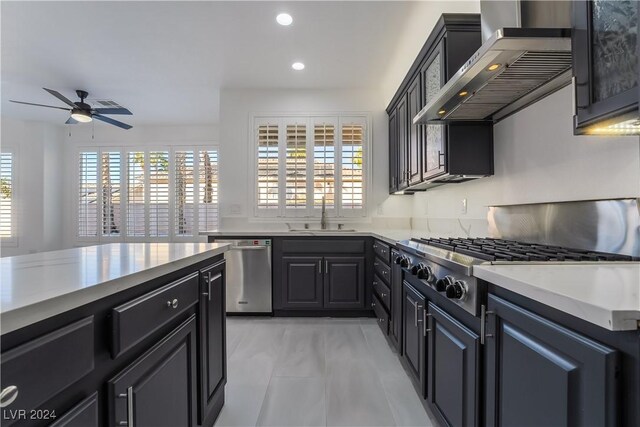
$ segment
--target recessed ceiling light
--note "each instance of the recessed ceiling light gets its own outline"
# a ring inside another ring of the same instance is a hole
[[[300,71],[304,69],[305,67],[304,63],[300,62],[294,62],[291,67],[295,70],[298,71]]]
[[[287,26],[292,24],[293,20],[292,16],[287,13],[281,13],[277,15],[276,20],[280,25]]]

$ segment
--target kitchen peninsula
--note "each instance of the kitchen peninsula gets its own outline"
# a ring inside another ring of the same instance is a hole
[[[200,243],[133,243],[92,246],[1,259],[1,283],[0,317],[2,337],[2,398],[2,424],[74,426],[99,425],[141,425],[212,425],[223,404],[226,369],[224,289],[225,283],[225,262],[223,256],[229,245]]]

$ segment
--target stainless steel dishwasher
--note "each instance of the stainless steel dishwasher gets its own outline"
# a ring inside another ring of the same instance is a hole
[[[272,280],[271,239],[214,240],[219,243],[229,243],[232,247],[225,253],[226,265],[226,313],[272,313]]]

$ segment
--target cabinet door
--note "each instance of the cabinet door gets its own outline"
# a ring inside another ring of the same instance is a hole
[[[199,377],[200,387],[199,418],[200,424],[205,424],[205,420],[213,420],[216,416],[215,412],[219,394],[223,392],[226,381],[226,347],[225,328],[226,320],[225,297],[225,262],[223,261],[202,271],[200,280],[201,288],[199,308],[200,346],[200,373]]]
[[[492,314],[488,316],[488,336],[486,340],[487,388],[486,405],[487,425],[492,426],[577,426],[594,425],[605,426],[617,424],[619,400],[617,393],[618,388],[619,358],[618,352],[493,295],[489,295],[488,308]]]
[[[398,187],[398,128],[397,113],[394,109],[389,116],[389,193],[391,194],[397,191]]]
[[[324,257],[324,308],[343,308],[356,309],[365,307],[365,277],[364,273],[365,263],[365,257]]]
[[[446,125],[441,125],[435,124],[422,126],[423,138],[423,147],[422,172],[424,180],[432,178],[444,172],[446,159],[445,145]],[[433,99],[445,82],[445,62],[443,57],[444,47],[444,39],[437,46],[433,52],[429,55],[421,69],[423,105],[427,105]]]
[[[408,103],[408,134],[407,165],[409,186],[419,183],[422,178],[422,126],[413,124],[412,121],[415,116],[421,109],[423,104],[421,94],[421,76],[419,72],[410,85],[407,93]]]
[[[108,383],[109,392],[110,426],[133,425],[137,427],[152,426],[156,427],[193,426],[197,424],[196,419],[196,363],[196,319],[194,314],[189,319],[139,358]]]
[[[396,264],[396,258],[400,256],[399,252],[392,250],[391,255],[392,262],[391,283],[390,331],[389,335],[399,354],[402,354],[402,327],[403,323],[402,318],[403,292],[402,267],[398,264]]]
[[[408,138],[408,120],[407,101],[406,97],[402,97],[397,106],[396,110],[398,133],[397,147],[398,163],[398,190],[402,190],[408,187],[408,162],[407,158]]]
[[[428,367],[428,396],[436,410],[447,422],[451,426],[479,426],[479,364],[480,344],[479,336],[467,328],[447,313],[430,302],[428,306],[429,328],[429,353],[427,361]]]
[[[282,265],[283,279],[281,283],[282,288],[281,293],[281,308],[294,308],[298,309],[311,308],[315,309],[322,308],[323,304],[322,281],[322,257],[294,257],[284,256],[282,259]]]
[[[412,287],[406,280],[403,284],[403,328],[404,332],[403,337],[403,349],[404,357],[413,375],[413,379],[419,386],[422,395],[426,393],[425,386],[425,340],[423,326],[423,310],[425,306],[425,298]]]
[[[617,117],[613,122],[637,118],[638,98],[638,59],[637,55],[638,43],[637,33],[638,25],[638,1],[628,1],[596,0],[592,1],[580,0],[573,3],[572,52],[576,113],[574,118],[576,133],[584,133],[589,125],[602,119]]]

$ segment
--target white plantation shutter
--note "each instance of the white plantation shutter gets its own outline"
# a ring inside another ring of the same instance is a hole
[[[13,153],[4,152],[0,154],[0,236],[4,241],[16,237],[14,220],[13,205],[14,196],[13,173]]]
[[[346,122],[341,125],[341,197],[341,208],[343,211],[354,210],[360,210],[364,208],[364,175],[363,171],[364,147],[364,124]]]
[[[122,223],[122,207],[121,203],[122,185],[121,155],[120,151],[103,151],[101,155],[101,198],[102,236],[120,236]]]
[[[154,237],[164,237],[169,235],[169,155],[168,151],[151,151],[149,154],[149,201],[148,205],[149,213],[148,217],[149,225],[149,236]]]
[[[336,156],[336,150],[335,127],[334,123],[314,123],[313,156],[313,185],[314,189],[313,204],[313,209],[321,209],[322,205],[322,197],[325,196],[325,206],[327,210],[335,208]]]
[[[218,227],[218,149],[199,150],[199,184],[198,188],[199,200],[199,231],[216,230]]]
[[[286,127],[286,144],[285,173],[286,177],[285,184],[285,205],[287,209],[307,209],[307,203],[306,199],[307,167],[306,132],[306,124],[288,124]]]
[[[79,156],[79,177],[78,210],[78,226],[77,233],[78,237],[96,237],[98,233],[98,151],[82,151]]]
[[[127,235],[131,237],[144,237],[146,234],[146,185],[145,187],[146,180],[144,167],[148,162],[144,151],[127,152]]]
[[[176,236],[194,236],[194,221],[195,213],[194,209],[195,197],[194,160],[194,150],[177,150],[174,156],[174,205],[175,209],[174,218],[174,231]]]
[[[279,158],[278,154],[279,148],[279,128],[277,123],[273,124],[262,124],[258,126],[257,147],[257,205],[258,209],[279,209],[279,189],[278,180]]]

